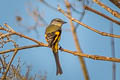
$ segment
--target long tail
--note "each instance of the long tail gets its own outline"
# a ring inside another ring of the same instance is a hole
[[[56,63],[56,69],[57,67],[56,75],[59,75],[57,74],[61,75],[63,73],[62,70],[59,60],[58,49],[58,44],[55,44],[52,48],[52,49]]]

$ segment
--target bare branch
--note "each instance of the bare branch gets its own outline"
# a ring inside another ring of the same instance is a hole
[[[84,53],[81,53],[74,51],[69,50],[61,48],[59,50],[72,54],[76,56],[79,56],[91,59],[96,60],[109,61],[116,62],[120,62],[120,59],[118,58],[108,57],[96,55],[92,55]],[[40,45],[36,44],[37,45],[31,45],[20,47],[17,48],[18,50],[22,50],[31,48],[40,47],[47,47],[49,46],[45,46],[48,45],[43,43],[44,45]],[[5,54],[6,53],[15,51],[16,48],[15,48],[7,50],[4,51],[1,51],[0,54]]]
[[[15,56],[19,50],[21,50],[37,47],[48,47],[48,44],[45,44],[34,39],[24,35],[20,33],[13,31],[15,30],[9,29],[11,30],[2,27],[2,29],[0,26],[0,30],[1,29],[8,32],[8,33],[12,33],[11,36],[13,35],[17,35],[24,38],[34,42],[36,43],[36,45],[32,45],[20,47],[15,48],[6,50],[4,51],[0,51],[0,54],[4,54],[9,52],[13,52],[14,51],[13,57],[12,58],[9,63],[7,67],[7,69],[5,73],[2,78],[2,79],[6,79],[5,78],[8,72],[9,68],[9,67],[11,64]],[[61,48],[59,50],[69,53],[74,55],[83,57],[92,59],[96,60],[109,61],[116,62],[120,62],[120,59],[119,58],[107,57],[103,56],[93,55],[85,54],[79,51],[73,51]],[[70,16],[70,18],[68,19],[78,22],[80,24],[82,23],[80,22],[79,21],[75,19]],[[6,36],[2,37],[2,38],[6,38],[4,37]],[[7,36],[9,36],[8,34]]]
[[[13,62],[13,60],[16,55],[18,51],[18,49],[16,47],[13,55],[7,67],[6,71],[3,75],[1,80],[6,80],[6,77],[9,70],[12,62]]]
[[[110,34],[112,33],[100,32],[100,31],[93,28],[85,24],[74,18],[66,13],[64,13],[66,12],[59,7],[61,6],[58,6],[58,10],[68,18],[72,20],[73,21],[78,23],[86,28],[88,28],[88,29],[97,33],[103,36],[113,37],[116,38],[120,38],[120,35]]]
[[[114,16],[118,18],[120,18],[120,13],[118,13],[118,12],[113,10],[98,0],[92,0],[99,5],[110,13]]]
[[[41,45],[43,44],[38,41],[34,39],[24,35],[20,33],[14,31],[8,30],[2,27],[2,29],[8,31],[6,32],[10,32],[5,34],[7,35],[1,35],[0,38],[3,38],[7,36],[13,35],[17,35],[21,37],[23,37],[36,43]]]
[[[71,19],[69,19],[70,24],[72,33],[73,35],[73,37],[77,51],[81,53],[82,53],[82,52],[78,39],[75,29],[75,27]],[[86,65],[84,60],[83,57],[79,56],[77,57],[79,58],[82,69],[85,80],[89,80],[89,77]],[[72,15],[70,8],[71,10],[71,4],[67,1],[69,0],[65,0],[65,3],[67,10],[68,15],[71,16],[71,13]]]
[[[45,45],[41,45],[35,44],[37,45],[32,45],[20,47],[18,47],[18,50],[29,49],[27,48],[39,47],[48,47],[47,44],[41,43]],[[0,54],[4,54],[9,52],[13,52],[15,49],[14,47],[13,49],[3,50],[5,51],[0,51]]]
[[[120,8],[120,0],[109,0],[114,4],[119,8]]]
[[[16,32],[6,23],[3,25],[5,26],[12,32]]]

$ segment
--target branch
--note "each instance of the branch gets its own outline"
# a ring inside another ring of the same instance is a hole
[[[108,57],[95,55],[91,55],[83,53],[75,52],[77,51],[71,51],[66,49],[62,49],[62,47],[60,50],[65,52],[73,54],[79,56],[89,58],[94,60],[98,60],[109,61],[116,62],[120,62],[120,59],[118,58]]]
[[[20,33],[13,31],[15,30],[10,30],[3,28],[5,27],[0,27],[0,30],[4,30],[8,32],[10,32],[5,34],[4,34],[0,36],[0,39],[5,37],[8,36],[13,35],[17,35],[24,38],[32,41],[38,44],[43,45],[43,43],[41,43],[38,41],[34,39],[24,35]],[[5,26],[8,26],[6,23]],[[9,27],[10,27],[10,26],[9,25]],[[47,45],[46,44],[46,46],[47,46]]]
[[[109,61],[116,62],[120,62],[120,59],[118,58],[108,57],[95,55],[91,55],[80,52],[73,51],[61,48],[59,50],[69,53],[74,55],[88,58],[96,60]],[[36,40],[24,35],[20,33],[15,32],[13,33],[17,33],[15,34],[30,40],[38,44],[34,45],[32,45],[20,47],[17,47],[17,50],[16,52],[16,49],[16,48],[10,49],[4,51],[0,51],[0,54],[5,54],[6,53],[15,51],[14,53],[18,52],[17,51],[22,50],[36,47],[48,47],[48,44],[45,44]],[[10,32],[12,31],[7,30]],[[74,19],[73,17],[72,19]]]
[[[120,8],[120,0],[110,0],[111,2],[119,8]]]
[[[59,50],[70,53],[74,55],[80,56],[83,57],[90,58],[96,60],[100,60],[109,61],[116,62],[120,62],[120,59],[117,58],[107,57],[94,55],[82,54],[80,52],[72,51],[66,49],[60,48]],[[36,45],[32,45],[20,47],[17,47],[17,50],[22,50],[35,47],[48,47],[48,45],[33,39],[20,33],[16,33],[18,32],[15,33],[22,37],[26,38],[33,41],[33,42],[38,43]],[[16,48],[12,48],[14,49],[4,50],[6,51],[0,51],[0,54],[5,54],[6,53],[15,51]],[[0,28],[1,28],[1,27],[0,26]],[[10,31],[9,30],[9,32],[10,32]]]
[[[118,13],[118,12],[113,10],[98,0],[92,0],[99,5],[110,13],[114,16],[118,18],[120,18],[120,13]]]
[[[77,35],[75,29],[75,27],[71,19],[69,19],[70,24],[73,37],[77,51],[80,53],[82,53],[82,50],[81,50],[80,46]],[[89,80],[89,76],[88,73],[85,62],[83,58],[84,57],[79,56],[78,57],[80,61],[81,66],[85,80]],[[65,3],[67,10],[68,15],[71,16],[72,14],[70,8],[71,10],[71,4],[67,1],[69,0],[65,0]]]
[[[7,67],[6,71],[2,77],[2,79],[0,80],[6,80],[6,77],[9,70],[14,58],[16,55],[18,51],[17,47],[16,49],[15,47],[14,53]]]
[[[85,9],[95,13],[111,21],[119,25],[120,25],[120,22],[109,17],[102,13],[100,13],[100,12],[93,9],[88,6],[84,6]]]
[[[119,62],[120,64],[120,59],[118,58],[108,57],[96,55],[92,55],[84,53],[82,53],[78,52],[65,49],[61,48],[59,48],[59,50],[72,54],[76,56],[79,56],[91,59],[96,60],[109,61],[115,62]],[[20,47],[17,48],[18,51],[21,50],[32,48],[39,47],[47,47],[49,46],[44,46],[47,45],[43,43],[44,45],[40,45],[36,44],[37,45],[32,45]],[[0,54],[5,54],[6,53],[15,51],[16,48],[12,48],[14,49],[10,49],[3,51],[1,51]],[[41,43],[43,42],[39,42]]]
[[[86,28],[88,28],[88,29],[97,33],[103,36],[113,37],[116,38],[120,38],[120,35],[110,34],[112,33],[100,32],[100,31],[93,28],[85,24],[74,18],[66,13],[64,13],[66,12],[59,7],[61,6],[58,6],[58,10],[68,18],[72,20],[73,21],[78,23]]]

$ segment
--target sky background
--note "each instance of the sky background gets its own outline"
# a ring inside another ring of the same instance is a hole
[[[60,44],[63,48],[74,51],[76,50],[72,34],[69,30],[70,30],[69,20],[62,14],[47,7],[43,4],[38,1],[40,0],[0,0],[0,23],[2,26],[5,22],[6,23],[12,27],[15,31],[20,32],[30,37],[42,42],[46,43],[44,36],[46,25],[37,27],[37,32],[38,30],[39,38],[38,36],[34,30],[28,32],[26,29],[35,24],[35,21],[29,15],[27,11],[27,8],[31,6],[32,3],[32,7],[37,8],[39,8],[39,12],[43,14],[44,18],[48,24],[49,24],[52,19],[56,18],[60,18],[67,22],[69,22],[67,24],[63,25],[63,32],[62,32]],[[26,62],[26,65],[32,65],[32,70],[31,75],[37,73],[41,74],[43,75],[47,73],[47,80],[84,80],[83,74],[81,68],[78,57],[64,52],[59,51],[59,54],[61,66],[63,70],[63,74],[60,76],[56,76],[56,66],[54,60],[53,54],[49,48],[41,47],[37,47],[39,48],[35,48],[23,50],[19,51],[16,57],[13,62],[13,64],[16,64],[18,58],[20,57],[22,63]],[[84,26],[79,26],[77,30],[77,33],[82,51],[87,54],[96,55],[106,56],[111,57],[111,38],[102,36],[83,27]],[[85,60],[89,75],[91,80],[112,80],[112,62],[105,61],[93,60],[88,58],[84,58]],[[94,28],[103,32],[107,32],[110,33],[111,23],[111,22],[106,19],[91,12],[87,11],[82,21],[84,23]],[[18,37],[14,36],[16,37],[13,37],[19,45],[19,46],[30,45],[34,44],[34,43],[28,40]],[[113,16],[98,5],[94,3],[93,2],[92,7],[92,8],[97,10],[119,21],[120,21],[120,19],[118,19]],[[59,4],[65,11],[66,9],[64,3],[62,0],[47,0],[48,3],[55,7]],[[118,59],[120,56],[120,40],[116,38],[115,39],[115,54]],[[109,1],[101,0],[104,3],[108,6],[117,11],[120,12],[120,10],[115,6],[111,3]],[[120,26],[114,23],[113,22],[114,30],[114,34],[120,35]],[[119,72],[120,74],[120,64],[116,62],[117,67],[116,68],[116,80],[120,80]],[[81,3],[73,0],[69,1],[77,6],[76,8],[80,11],[82,11]],[[16,16],[20,16],[23,18],[22,23],[24,26],[19,25],[16,21]],[[6,44],[3,50],[13,48],[11,44]],[[79,15],[75,13],[72,13],[73,17],[77,19],[79,19]],[[23,71],[22,69],[23,75],[24,73],[25,67],[23,67]]]

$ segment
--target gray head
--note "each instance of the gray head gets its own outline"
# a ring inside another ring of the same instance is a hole
[[[57,26],[61,26],[66,23],[66,22],[59,18],[56,18],[52,20],[50,24],[57,25]]]

